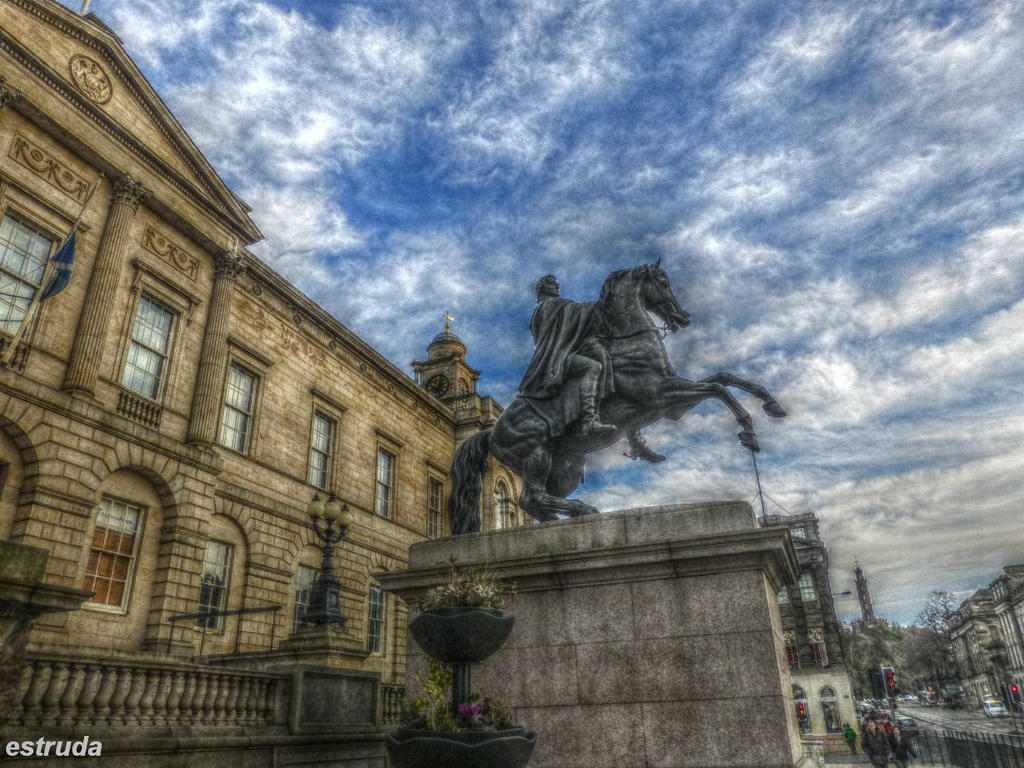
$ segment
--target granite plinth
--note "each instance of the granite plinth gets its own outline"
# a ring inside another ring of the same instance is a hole
[[[499,699],[514,708],[516,723],[538,733],[532,768],[791,768],[806,765],[791,702],[791,689],[775,595],[783,585],[797,581],[798,563],[787,530],[761,527],[745,502],[716,502],[627,510],[512,529],[419,543],[410,548],[410,569],[382,577],[384,587],[409,600],[445,578],[448,559],[454,556],[461,567],[483,566],[517,585],[517,592],[504,609],[515,616],[515,628],[504,647],[473,670],[473,690]],[[415,674],[427,662],[410,641],[407,696],[417,696]]]

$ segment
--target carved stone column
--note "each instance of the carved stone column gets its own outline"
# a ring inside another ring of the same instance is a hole
[[[241,268],[241,260],[227,252],[214,257],[214,280],[193,399],[187,441],[194,443],[216,443],[220,408],[221,386],[227,354],[227,340],[231,325],[231,304],[235,279]]]
[[[138,181],[126,174],[113,182],[113,196],[79,322],[64,382],[64,389],[93,394],[117,288],[127,255],[129,226],[139,204],[150,195]]]

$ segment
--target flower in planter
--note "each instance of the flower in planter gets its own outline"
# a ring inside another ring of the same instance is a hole
[[[424,695],[405,705],[400,720],[401,726],[419,730],[442,731],[485,731],[506,729],[512,727],[512,720],[506,707],[497,700],[490,698],[482,698],[477,694],[471,694],[468,701],[458,706],[457,716],[452,713],[449,701],[452,677],[449,665],[431,659],[429,670],[425,676],[422,670],[416,676],[424,690]]]
[[[449,562],[449,577],[447,582],[431,589],[419,602],[419,608],[424,611],[438,608],[459,606],[466,607],[480,607],[498,609],[503,607],[505,597],[515,593],[515,585],[502,582],[488,569],[468,569],[461,572],[457,569],[456,561],[453,557]]]

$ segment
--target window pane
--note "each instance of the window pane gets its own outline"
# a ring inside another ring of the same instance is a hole
[[[44,276],[45,268],[53,243],[51,239],[9,215],[5,215],[0,225],[0,330],[12,334],[16,333]]]
[[[138,538],[137,534],[142,512],[141,508],[114,499],[102,498],[98,512],[82,588],[96,591],[90,601],[94,604],[102,604],[123,607],[128,596],[129,584],[137,551]]]
[[[319,573],[318,569],[300,564],[297,579],[295,601],[295,609],[293,619],[293,631],[299,628],[304,622],[309,606],[312,587],[317,578]]]
[[[248,435],[256,381],[255,376],[236,365],[231,365],[226,391],[220,442],[227,447],[239,452],[245,452],[248,444]]]
[[[431,538],[438,538],[441,534],[441,503],[442,485],[440,481],[435,478],[431,477],[428,480],[427,535]]]
[[[805,602],[812,602],[817,600],[815,581],[812,573],[806,571],[800,576],[799,585],[801,600]]]
[[[197,613],[215,613],[225,610],[232,548],[228,543],[210,540],[205,552]],[[223,627],[223,617],[214,615],[197,619],[196,626],[218,629]]]
[[[381,516],[388,517],[390,513],[390,505],[393,476],[393,456],[381,448],[378,452],[376,493],[375,500],[375,512]]]
[[[333,428],[334,422],[319,412],[314,414],[313,427],[311,439],[308,482],[320,488],[327,488],[328,481]]]
[[[384,592],[378,587],[370,587],[368,599],[368,650],[372,653],[383,653],[383,641],[385,634],[385,611]]]

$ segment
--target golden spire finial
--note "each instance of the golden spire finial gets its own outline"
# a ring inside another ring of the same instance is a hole
[[[445,315],[444,313],[445,326],[444,333],[450,333],[450,324],[455,318],[446,311]]]

